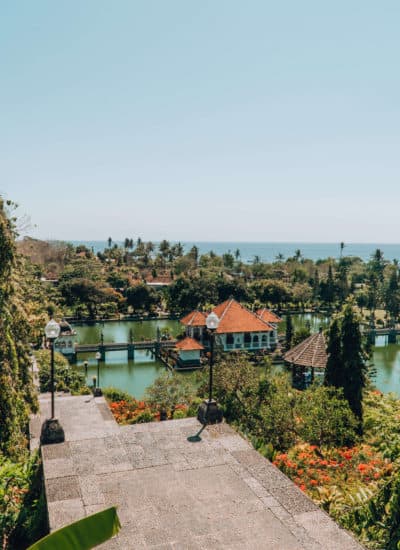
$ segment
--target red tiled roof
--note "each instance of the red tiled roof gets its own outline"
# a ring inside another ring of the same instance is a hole
[[[186,326],[201,326],[205,327],[206,325],[206,314],[202,312],[200,312],[196,310],[197,311],[193,311],[180,320],[180,322]]]
[[[291,349],[284,356],[284,360],[297,366],[312,367],[325,368],[327,361],[326,343],[325,338],[322,332],[320,332],[310,336],[302,342]]]
[[[268,323],[278,323],[282,322],[282,319],[266,308],[263,308],[257,311],[257,315],[264,321]]]
[[[176,346],[177,349],[186,351],[195,350],[203,350],[204,348],[201,344],[194,339],[189,337],[187,337],[177,343]]]
[[[220,321],[218,328],[216,331],[217,334],[233,333],[250,332],[267,332],[273,330],[271,326],[256,315],[245,308],[239,303],[233,299],[229,299],[221,304],[214,308],[213,312],[219,317]]]

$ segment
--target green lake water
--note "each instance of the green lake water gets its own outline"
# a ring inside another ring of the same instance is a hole
[[[148,351],[138,349],[135,353],[135,360],[128,360],[126,351],[114,351],[106,353],[106,362],[100,362],[100,387],[113,386],[125,391],[138,398],[142,398],[146,388],[150,385],[158,375],[165,371],[165,366]],[[132,321],[100,323],[85,325],[73,325],[78,335],[78,344],[98,343],[102,332],[105,343],[129,341],[129,332],[133,330],[133,340],[138,341],[145,339],[155,339],[158,327],[162,334],[166,329],[173,338],[182,331],[182,326],[179,321],[163,320],[153,320],[141,322]],[[88,386],[92,384],[93,377],[97,377],[97,363],[94,353],[81,353],[78,358],[78,368],[82,368],[84,360],[88,360],[88,369],[87,380]]]
[[[100,363],[100,387],[113,386],[128,392],[138,398],[142,398],[145,390],[159,374],[165,371],[163,364],[154,358],[150,352],[144,351],[135,351],[135,361],[127,361],[127,352],[107,352],[106,361]],[[132,321],[101,323],[86,325],[73,325],[78,334],[78,342],[82,344],[99,342],[101,332],[103,332],[104,342],[125,342],[129,340],[129,330],[133,331],[134,340],[153,339],[157,336],[157,326],[162,333],[166,329],[173,338],[182,331],[182,326],[179,321],[163,320],[152,320],[142,322]],[[376,378],[374,382],[377,388],[385,393],[394,392],[400,396],[400,344],[385,344],[385,337],[378,337],[373,351],[373,361],[376,371]],[[320,326],[326,327],[329,321],[325,316],[312,314],[292,315],[293,324],[296,329],[309,323],[312,332],[316,332]],[[88,361],[88,368],[87,383],[92,384],[93,377],[97,375],[97,362],[93,353],[79,354],[78,368],[82,368],[84,359]],[[283,322],[279,332],[284,332],[285,328]],[[179,373],[183,376],[187,373]]]

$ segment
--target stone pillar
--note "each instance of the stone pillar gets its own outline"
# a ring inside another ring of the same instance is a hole
[[[128,360],[134,360],[135,356],[135,348],[133,344],[128,344]]]

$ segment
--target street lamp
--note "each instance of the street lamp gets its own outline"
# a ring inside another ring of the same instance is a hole
[[[215,333],[219,325],[220,320],[216,314],[211,312],[206,319],[206,324],[210,337],[209,384],[209,398],[202,403],[199,408],[197,418],[202,425],[218,423],[222,421],[222,412],[218,407],[216,401],[212,398],[213,388],[213,373],[214,355]]]
[[[55,388],[54,377],[54,342],[60,334],[60,325],[52,318],[47,324],[45,328],[45,335],[50,344],[51,356],[50,384],[51,394],[51,415],[50,419],[46,419],[42,426],[41,435],[40,440],[42,444],[62,443],[65,439],[64,431],[57,418],[55,418],[54,403],[54,392]]]
[[[97,351],[95,357],[97,361],[97,385],[94,389],[94,396],[97,397],[98,397],[102,395],[102,392],[100,386],[100,367],[101,353]]]

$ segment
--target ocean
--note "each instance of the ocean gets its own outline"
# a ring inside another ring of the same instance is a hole
[[[340,243],[263,242],[190,242],[180,241],[184,248],[185,253],[189,251],[194,244],[198,247],[200,255],[208,253],[212,251],[218,255],[230,252],[234,255],[236,250],[240,250],[240,260],[249,264],[254,262],[255,257],[259,257],[260,261],[269,263],[275,261],[279,253],[283,255],[284,260],[294,255],[296,250],[300,250],[303,258],[314,260],[329,258],[340,258]],[[383,250],[384,258],[390,261],[396,259],[400,260],[400,244],[360,243],[344,243],[343,256],[358,256],[364,261],[368,261],[377,248]],[[68,241],[75,246],[82,244],[96,252],[102,252],[108,245],[107,241],[88,241],[84,240],[78,241]],[[123,242],[115,241],[119,246],[123,246]]]

